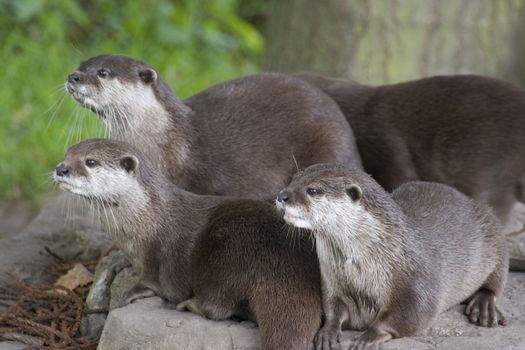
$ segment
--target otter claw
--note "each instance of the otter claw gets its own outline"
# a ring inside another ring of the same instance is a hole
[[[368,328],[365,332],[355,339],[353,343],[350,348],[352,350],[379,350],[381,345],[385,342],[391,339],[392,337],[390,333],[372,328]]]
[[[499,324],[504,326],[507,325],[507,320],[500,310],[496,306],[496,298],[493,292],[484,290],[482,290],[475,293],[474,297],[470,301],[465,309],[465,313],[468,317],[470,322],[483,327],[493,327]]]
[[[340,348],[341,335],[341,331],[330,327],[323,327],[317,334],[314,340],[315,344],[315,350],[332,350]]]

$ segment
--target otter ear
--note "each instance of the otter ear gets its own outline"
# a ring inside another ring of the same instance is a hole
[[[154,82],[157,78],[157,74],[154,70],[149,68],[142,69],[144,70],[139,71],[139,75],[142,81],[146,84],[150,84]]]
[[[362,192],[359,186],[356,185],[352,185],[346,189],[346,192],[349,197],[354,201],[356,201],[360,200],[362,196]]]
[[[123,156],[125,157],[121,158],[120,163],[121,167],[127,171],[128,173],[134,171],[135,171],[138,166],[139,162],[137,158],[134,156]]]

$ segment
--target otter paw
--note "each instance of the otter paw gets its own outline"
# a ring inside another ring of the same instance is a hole
[[[318,332],[314,339],[315,349],[318,350],[332,350],[340,348],[341,334],[341,330],[334,327],[322,327]]]
[[[122,307],[131,303],[138,299],[155,296],[156,295],[154,291],[140,284],[137,284],[134,286],[129,290],[125,292],[119,304],[119,307]]]
[[[131,264],[126,258],[121,250],[116,250],[118,251],[111,252],[108,256],[112,257],[111,258],[111,262],[108,269],[109,269],[110,273],[117,274],[123,270],[123,269],[131,266]]]
[[[505,317],[496,306],[496,297],[493,292],[485,290],[481,290],[475,293],[475,294],[466,307],[465,312],[471,322],[484,327],[493,327],[499,324],[504,326],[507,325],[507,321]]]
[[[373,328],[369,328],[357,338],[356,338],[350,348],[352,350],[379,350],[382,344],[387,341],[391,339],[392,337],[390,333]]]
[[[191,298],[180,303],[175,307],[176,310],[181,312],[188,311],[199,315],[204,317],[204,316],[201,310],[198,305],[197,300],[196,302],[195,298]]]

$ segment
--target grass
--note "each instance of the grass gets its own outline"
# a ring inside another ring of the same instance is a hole
[[[65,92],[63,86],[68,74],[76,69],[80,61],[95,55],[105,53],[118,53],[146,61],[157,69],[179,97],[183,98],[217,82],[258,71],[257,61],[262,49],[262,40],[258,32],[235,15],[237,2],[233,0],[195,1],[170,1],[153,0],[141,2],[125,2],[125,6],[119,6],[120,2],[93,1],[88,3],[80,1],[12,1],[0,0],[0,41],[3,49],[0,55],[4,75],[0,98],[0,199],[28,198],[37,201],[51,186],[50,175],[55,165],[61,161],[68,146],[83,139],[104,136],[103,128],[94,114],[79,107]]]

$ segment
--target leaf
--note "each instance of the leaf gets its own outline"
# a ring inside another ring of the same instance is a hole
[[[76,287],[85,285],[93,281],[93,274],[87,270],[85,266],[77,262],[67,273],[62,276],[56,281],[55,285],[62,286],[71,290],[74,290]]]

